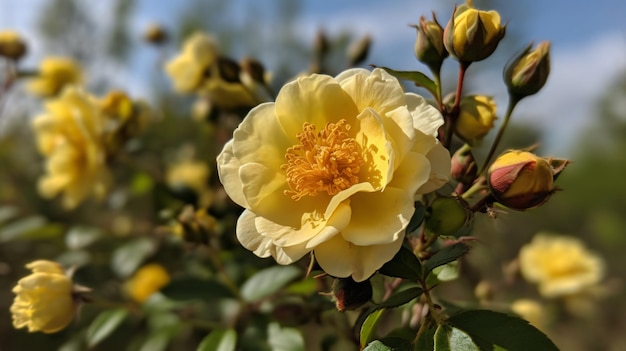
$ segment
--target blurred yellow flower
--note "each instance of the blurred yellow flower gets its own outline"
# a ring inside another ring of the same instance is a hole
[[[457,135],[467,143],[471,145],[478,145],[492,128],[494,127],[494,123],[497,118],[496,113],[497,106],[492,97],[480,95],[475,95],[471,96],[466,96],[461,99],[460,106],[460,112],[457,120],[455,124],[455,131]]]
[[[82,83],[83,77],[82,69],[78,63],[72,59],[64,57],[48,57],[43,60],[40,65],[38,74],[28,82],[27,89],[34,94],[43,97],[51,97],[59,94],[65,86],[72,85],[78,85]]]
[[[170,276],[162,265],[155,263],[151,263],[141,267],[125,285],[126,291],[133,300],[139,303],[143,303],[152,295],[170,282]]]
[[[21,36],[16,32],[8,30],[2,30],[0,33],[0,55],[10,59],[17,60],[21,58],[26,53],[27,49],[26,44]]]
[[[73,297],[73,286],[71,278],[67,276],[61,266],[55,262],[43,260],[37,260],[26,265],[33,273],[19,280],[17,284],[12,291],[17,295],[10,309],[12,315],[14,328],[20,328],[27,327],[30,332],[54,333],[66,327],[74,319],[75,305]]]
[[[539,292],[546,297],[558,297],[578,294],[596,286],[603,279],[604,269],[604,262],[601,257],[587,250],[583,243],[579,239],[571,237],[542,234],[537,234],[530,243],[521,248],[519,255],[520,269],[524,278],[530,282],[538,284]]]
[[[529,299],[519,299],[514,301],[511,305],[511,310],[516,314],[527,321],[538,329],[545,330],[548,321],[548,317],[546,313],[545,307],[535,300]]]
[[[52,198],[63,192],[63,205],[69,209],[74,208],[87,197],[91,195],[101,198],[105,195],[110,178],[109,170],[106,165],[106,154],[101,140],[104,129],[104,118],[97,101],[91,96],[77,89],[70,87],[59,97],[44,104],[47,112],[34,118],[33,125],[38,146],[40,151],[46,158],[46,174],[39,180],[39,191],[45,198]]]
[[[450,157],[448,152],[436,139],[437,131],[444,121],[439,112],[418,95],[404,92],[398,80],[382,70],[349,69],[334,78],[326,75],[302,77],[284,86],[279,93],[275,103],[265,103],[254,108],[235,131],[233,139],[227,143],[217,160],[220,179],[230,197],[245,209],[237,224],[237,236],[242,245],[261,257],[273,256],[279,264],[291,264],[312,250],[321,267],[330,275],[338,277],[352,277],[356,281],[364,281],[394,256],[401,246],[408,223],[415,210],[414,203],[416,196],[435,190],[447,182],[450,172]]]
[[[189,189],[193,191],[198,198],[198,202],[201,208],[209,205],[211,200],[212,195],[209,186],[210,171],[208,165],[203,162],[191,160],[185,160],[169,167],[166,176],[166,181],[169,187],[175,190],[184,189]]]
[[[215,41],[209,36],[203,33],[195,33],[184,42],[182,53],[166,64],[165,70],[173,81],[174,89],[181,93],[197,93],[207,97],[215,106],[223,108],[230,108],[242,106],[254,106],[260,102],[267,101],[267,96],[262,94],[259,84],[252,79],[247,71],[243,71],[237,63],[220,55]]]
[[[464,4],[456,8],[444,31],[444,43],[449,53],[460,61],[467,62],[481,61],[491,55],[495,50],[499,42],[505,36],[505,27],[501,23],[501,18],[498,12],[494,11],[484,11],[478,10],[466,4]]]

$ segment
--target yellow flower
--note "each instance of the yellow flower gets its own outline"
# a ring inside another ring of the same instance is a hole
[[[520,269],[524,278],[530,282],[538,284],[539,292],[546,297],[571,296],[588,290],[596,286],[602,279],[604,272],[604,261],[597,255],[587,250],[583,243],[578,239],[573,237],[538,234],[530,243],[521,248],[519,255]]]
[[[321,267],[329,274],[338,277],[352,277],[356,281],[364,281],[395,255],[402,243],[407,225],[414,212],[415,196],[435,190],[447,182],[450,171],[450,155],[436,140],[437,130],[443,123],[440,113],[417,94],[405,93],[397,80],[383,70],[349,69],[334,78],[326,75],[302,77],[284,86],[279,93],[275,103],[261,104],[252,110],[235,131],[233,139],[227,143],[217,160],[220,179],[229,197],[246,209],[237,222],[237,236],[243,246],[261,257],[273,256],[279,264],[291,264],[312,250]]]
[[[21,36],[17,32],[6,30],[2,30],[4,31],[0,31],[0,56],[6,57],[10,59],[17,60],[24,56],[27,50],[26,44]]]
[[[202,162],[190,160],[186,160],[170,166],[167,171],[166,180],[169,187],[176,190],[186,188],[194,191],[198,198],[199,205],[202,207],[209,206],[211,199],[211,193],[208,185],[210,173],[208,165]]]
[[[143,303],[152,295],[170,282],[170,276],[163,266],[155,263],[151,263],[140,268],[126,284],[125,288],[129,296],[135,301],[139,303]]]
[[[73,297],[73,287],[72,280],[65,273],[61,266],[55,262],[43,260],[37,260],[26,265],[33,273],[24,278],[20,279],[12,291],[17,295],[10,309],[12,315],[14,328],[20,328],[27,327],[30,332],[40,331],[46,333],[54,333],[66,327],[73,319],[75,312],[75,305]]]
[[[181,93],[198,93],[207,97],[216,106],[224,108],[231,108],[241,106],[253,106],[263,101],[267,101],[266,96],[262,95],[258,84],[250,84],[255,82],[247,72],[242,71],[237,63],[221,56],[213,39],[204,33],[196,33],[185,41],[181,54],[166,64],[165,70],[173,81],[175,90]]]
[[[82,83],[83,75],[80,65],[72,59],[63,57],[48,57],[41,62],[37,76],[31,80],[27,86],[27,89],[34,94],[43,97],[51,97],[60,93],[65,86],[72,85],[78,85]]]
[[[449,53],[460,61],[465,62],[471,62],[480,61],[491,55],[495,50],[499,42],[505,36],[505,26],[502,26],[499,13],[495,11],[484,11],[478,10],[470,6],[463,4],[456,9],[446,27],[444,33],[444,43]]]
[[[100,100],[100,105],[103,112],[106,117],[106,129],[103,136],[103,140],[108,153],[113,154],[123,147],[128,140],[135,136],[146,127],[151,113],[149,107],[144,103],[140,101],[133,101],[125,92],[113,90]]]
[[[42,154],[47,158],[46,169],[47,173],[39,180],[39,191],[45,198],[52,198],[63,192],[63,205],[70,209],[75,207],[89,195],[94,195],[99,198],[105,195],[110,176],[106,163],[106,154],[101,140],[104,129],[104,118],[98,103],[94,98],[79,90],[72,88],[67,88],[61,96],[46,103],[46,113],[35,118],[33,124],[39,149]]]
[[[480,95],[466,96],[461,99],[459,116],[455,124],[455,131],[458,136],[470,145],[478,145],[486,135],[494,126],[494,122],[497,118],[496,113],[496,103],[491,97]]]
[[[545,310],[545,307],[538,302],[534,300],[530,299],[519,299],[514,301],[511,305],[511,310],[516,314],[527,321],[538,329],[545,330],[547,325],[547,319],[548,317]]]

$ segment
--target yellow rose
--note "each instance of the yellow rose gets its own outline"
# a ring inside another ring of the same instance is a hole
[[[152,295],[170,282],[170,276],[163,266],[155,263],[151,263],[140,268],[126,284],[125,287],[128,294],[133,300],[139,303],[143,303]]]
[[[27,327],[30,332],[54,333],[66,327],[73,319],[75,312],[75,305],[73,297],[73,286],[72,281],[65,273],[60,265],[51,261],[39,260],[25,265],[34,272],[25,278],[20,279],[12,291],[17,295],[10,309],[12,315],[14,328],[20,328]]]
[[[350,69],[334,77],[316,74],[290,82],[280,90],[275,103],[261,104],[252,110],[235,131],[233,139],[226,144],[217,161],[220,179],[230,197],[245,209],[237,224],[237,236],[242,245],[261,257],[273,256],[279,264],[290,264],[312,251],[321,267],[333,277],[351,277],[356,281],[364,281],[394,256],[401,246],[407,225],[414,212],[414,200],[417,195],[433,191],[447,182],[450,171],[450,157],[448,152],[436,139],[437,131],[444,121],[439,112],[418,95],[403,92],[398,80],[382,70]]]
[[[196,91],[205,78],[205,74],[208,73],[209,68],[215,64],[219,53],[216,44],[212,38],[202,33],[195,33],[184,42],[182,53],[168,63],[165,68],[167,73],[173,81],[175,91],[183,93],[188,93]]]
[[[94,195],[99,198],[105,195],[110,176],[106,163],[106,155],[102,142],[102,137],[104,130],[104,118],[98,102],[92,97],[81,91],[74,88],[67,88],[60,97],[47,102],[45,106],[47,111],[33,120],[33,124],[39,149],[42,154],[47,158],[46,173],[39,181],[39,191],[45,198],[52,198],[63,192],[63,205],[70,209],[75,207],[89,195]]]
[[[166,181],[169,187],[175,190],[189,189],[193,191],[198,198],[199,205],[205,207],[209,205],[211,200],[212,195],[208,185],[210,173],[208,165],[202,162],[190,160],[188,160],[175,164],[168,168],[166,176]]]
[[[0,55],[13,60],[17,60],[24,56],[27,50],[26,44],[20,35],[16,32],[7,30],[2,30],[4,31],[0,31]]]
[[[466,96],[461,99],[459,116],[455,124],[455,131],[457,135],[467,143],[471,145],[478,145],[490,130],[494,127],[494,123],[497,118],[496,113],[496,103],[491,97],[480,95]]]
[[[80,65],[72,59],[63,57],[48,57],[41,62],[37,76],[28,83],[27,89],[34,94],[43,97],[51,97],[60,93],[65,86],[72,85],[78,85],[82,83],[83,75]]]
[[[471,62],[480,61],[491,55],[495,50],[499,42],[505,36],[505,26],[502,26],[499,13],[495,11],[481,11],[464,4],[458,7],[454,12],[444,31],[444,44],[449,53],[460,61],[465,62]]]
[[[498,202],[507,207],[518,210],[524,210],[533,208],[544,204],[555,191],[553,184],[556,172],[549,163],[547,159],[541,158],[530,152],[518,150],[510,150],[498,157],[491,165],[488,170],[488,182],[491,193]]]
[[[597,255],[587,250],[583,243],[578,239],[573,237],[538,234],[533,238],[532,242],[521,248],[519,255],[520,270],[525,279],[530,282],[538,284],[539,292],[546,297],[573,296],[596,286],[602,279],[604,272],[604,261]]]

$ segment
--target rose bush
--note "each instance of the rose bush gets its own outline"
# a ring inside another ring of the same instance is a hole
[[[233,201],[245,208],[237,223],[237,236],[242,245],[261,257],[273,257],[279,264],[290,264],[312,251],[323,270],[335,277],[351,277],[357,281],[364,281],[394,256],[402,244],[407,225],[414,212],[414,202],[417,195],[434,191],[447,182],[450,171],[450,154],[436,139],[437,130],[444,123],[440,113],[418,95],[404,92],[397,79],[382,70],[349,69],[334,78],[326,75],[311,75],[286,84],[279,93],[275,103],[264,103],[253,109],[234,132],[233,139],[227,143],[217,160],[220,180]]]

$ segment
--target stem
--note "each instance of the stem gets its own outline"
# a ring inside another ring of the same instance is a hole
[[[521,99],[513,95],[509,95],[509,100],[507,110],[505,115],[504,120],[493,142],[481,169],[477,174],[482,174],[487,168],[501,140],[505,130],[507,126],[513,111],[517,104]]]
[[[486,188],[484,180],[485,180],[484,177],[479,177],[474,183],[471,187],[462,194],[460,194],[462,198],[466,200],[476,193]]]
[[[431,69],[436,87],[436,91],[435,98],[439,110],[443,112],[444,105],[443,107],[442,94],[441,77],[440,72],[440,65],[438,69]]]
[[[464,82],[464,78],[467,70],[471,63],[472,62],[459,62],[459,73],[456,90],[454,103],[452,108],[448,113],[446,134],[444,138],[443,143],[446,148],[450,147],[454,129],[457,120],[460,112],[460,105]]]

